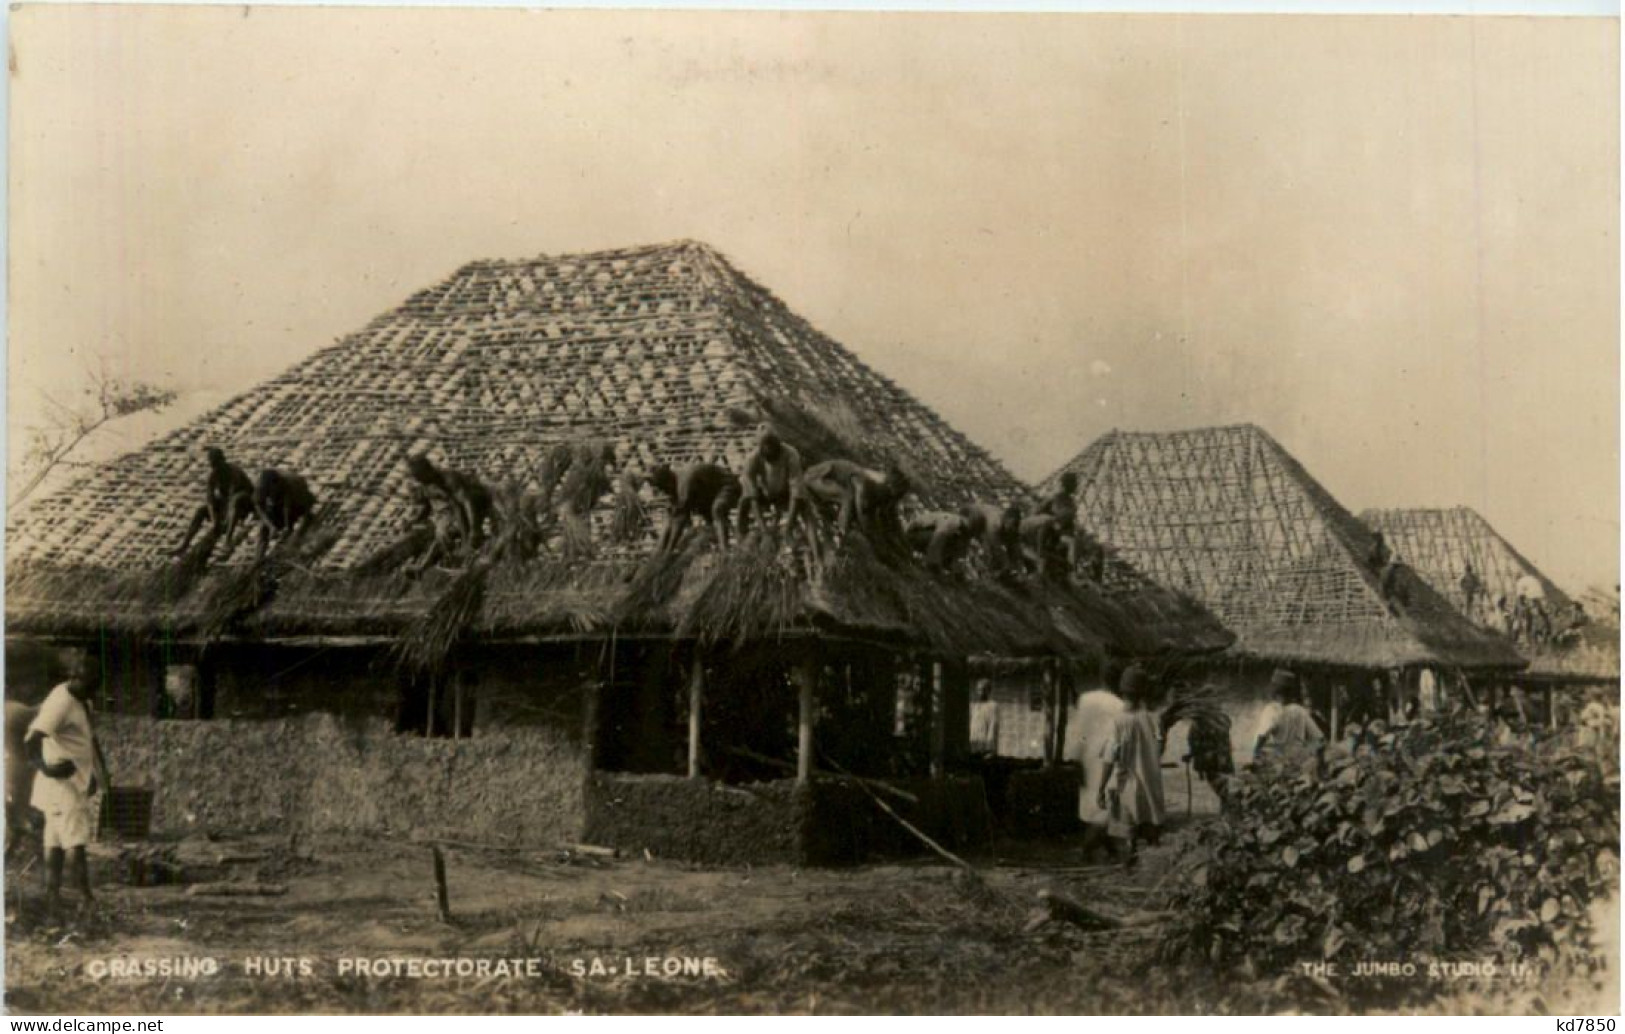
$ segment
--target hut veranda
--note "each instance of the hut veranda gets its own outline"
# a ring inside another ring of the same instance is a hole
[[[97,468],[13,519],[5,601],[14,696],[42,695],[53,675],[27,663],[39,645],[94,647],[106,658],[100,729],[116,784],[150,789],[156,832],[299,830],[439,835],[502,843],[593,842],[703,861],[835,860],[895,846],[907,836],[873,805],[874,779],[911,821],[954,844],[978,839],[1007,802],[988,793],[967,751],[970,658],[1029,665],[1057,688],[1047,717],[1059,738],[1068,699],[1059,687],[1096,676],[1108,657],[1170,658],[1222,648],[1230,638],[1201,606],[1141,578],[1113,589],[1073,577],[996,577],[974,554],[946,573],[861,528],[814,546],[763,523],[723,547],[698,527],[664,550],[668,501],[647,482],[656,467],[712,462],[741,473],[767,425],[809,464],[838,458],[907,475],[906,513],[1031,502],[1030,493],[995,460],[700,243],[682,243],[609,252],[470,264],[349,336],[172,434]],[[305,477],[318,500],[312,521],[256,559],[251,533],[233,542],[207,528],[185,554],[173,555],[202,496],[209,446],[251,475],[268,467]],[[406,464],[414,455],[474,476],[491,491],[495,530],[479,552],[447,535],[447,514],[415,500]]]
[[[1078,523],[1149,578],[1203,602],[1237,638],[1225,655],[1188,664],[1181,677],[1216,684],[1231,714],[1232,753],[1239,759],[1250,758],[1269,698],[1265,688],[1274,668],[1285,665],[1302,679],[1307,703],[1334,735],[1347,722],[1400,716],[1406,706],[1438,706],[1443,694],[1501,683],[1526,663],[1509,640],[1466,619],[1333,497],[1270,434],[1252,424],[1162,433],[1108,432],[1044,482],[1046,488],[1070,470],[1078,477]]]

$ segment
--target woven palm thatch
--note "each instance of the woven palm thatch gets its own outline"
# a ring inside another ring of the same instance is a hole
[[[630,478],[662,464],[717,461],[742,470],[761,422],[771,422],[810,462],[838,456],[901,467],[913,482],[912,506],[947,510],[969,502],[1027,502],[1027,490],[997,462],[923,405],[813,328],[705,244],[680,242],[611,252],[471,263],[342,340],[176,432],[98,468],[13,518],[8,545],[7,619],[15,631],[185,634],[214,626],[227,600],[234,634],[270,637],[313,634],[400,635],[431,627],[437,642],[460,636],[597,636],[619,626],[701,637],[849,629],[942,644],[955,628],[967,632],[961,650],[1019,647],[1210,649],[1223,631],[1205,614],[1176,613],[1157,626],[1155,600],[1136,613],[1081,591],[1059,604],[1029,599],[1008,615],[989,612],[1009,600],[950,578],[924,582],[910,563],[881,563],[906,593],[859,592],[863,580],[776,579],[777,593],[764,607],[743,557],[723,554],[673,570],[644,573],[665,517],[663,500]],[[279,574],[272,593],[242,579],[249,551],[211,542],[199,548],[209,564],[179,568],[169,556],[199,500],[206,472],[201,449],[217,445],[250,473],[272,466],[305,476],[323,503],[324,550],[310,562]],[[482,478],[509,509],[522,497],[560,508],[551,551],[528,562],[492,566],[475,592],[446,601],[456,574],[432,569],[414,577],[401,569],[428,546],[429,534],[414,523],[405,459],[415,453]]]
[[[1259,659],[1364,667],[1436,664],[1457,667],[1518,667],[1523,662],[1506,641],[1471,624],[1412,572],[1400,568],[1388,595],[1381,590],[1380,574],[1367,564],[1375,538],[1266,432],[1251,424],[1167,433],[1109,432],[1040,486],[1050,488],[1066,470],[1079,475],[1079,522],[1146,576],[1200,600],[1237,636],[1236,651]]]
[[[1470,507],[1432,509],[1376,509],[1364,511],[1359,518],[1373,529],[1382,532],[1393,551],[1463,614],[1479,624],[1493,627],[1496,598],[1515,599],[1519,580],[1531,576],[1542,586],[1547,610],[1557,615],[1573,610],[1575,602]],[[1529,673],[1543,676],[1606,679],[1619,678],[1619,629],[1594,618],[1572,634],[1555,643],[1520,647],[1530,661]],[[1470,601],[1462,583],[1469,564],[1482,588]]]

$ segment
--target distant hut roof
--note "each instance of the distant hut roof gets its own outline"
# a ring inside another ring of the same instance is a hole
[[[1374,537],[1266,432],[1252,424],[1163,433],[1109,432],[1043,483],[1049,489],[1066,470],[1079,475],[1079,521],[1150,578],[1202,601],[1237,637],[1236,652],[1271,660],[1367,667],[1430,663],[1464,667],[1517,667],[1523,662],[1505,640],[1471,624],[1413,573],[1400,572],[1397,587],[1409,603],[1391,607],[1367,561]]]
[[[7,619],[13,631],[80,633],[106,628],[262,636],[399,634],[424,618],[447,588],[443,572],[408,580],[386,560],[412,533],[405,457],[417,453],[488,480],[535,490],[548,455],[562,443],[605,442],[615,446],[614,476],[708,459],[742,470],[761,422],[770,422],[811,461],[839,456],[875,465],[895,463],[911,478],[917,505],[944,510],[972,501],[1025,502],[1029,493],[1003,466],[907,393],[859,361],[702,243],[682,242],[616,251],[472,263],[292,368],[144,448],[108,462],[13,517],[8,538]],[[604,493],[591,507],[595,555],[489,571],[470,628],[490,636],[590,636],[627,626],[698,636],[841,631],[899,637],[974,650],[1030,652],[1103,648],[1131,652],[1214,648],[1228,641],[1209,614],[1153,591],[1115,601],[1086,589],[1009,589],[935,579],[904,563],[912,592],[898,591],[896,578],[866,585],[852,558],[840,579],[779,578],[776,607],[738,594],[738,557],[689,558],[640,609],[628,607],[634,585],[647,591],[653,531],[618,537],[615,493]],[[272,466],[306,475],[322,503],[319,530],[299,557],[264,578],[245,579],[250,548],[217,549],[206,570],[169,558],[201,496],[204,445],[218,445],[247,472]],[[657,511],[663,505],[645,486],[640,502]]]
[[[1462,612],[1468,613],[1468,602],[1461,583],[1469,563],[1484,590],[1480,602],[1497,598],[1515,599],[1519,580],[1530,576],[1540,584],[1549,609],[1561,612],[1575,606],[1574,601],[1502,536],[1482,515],[1468,507],[1373,509],[1360,514],[1361,521],[1383,533],[1392,549],[1441,595]],[[1530,659],[1529,674],[1542,677],[1586,679],[1617,679],[1620,673],[1619,629],[1596,615],[1566,640],[1545,646],[1519,647]]]

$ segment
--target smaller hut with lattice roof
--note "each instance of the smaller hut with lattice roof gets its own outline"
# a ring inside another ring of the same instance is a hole
[[[1384,535],[1393,550],[1443,597],[1478,625],[1511,638],[1530,662],[1520,679],[1542,685],[1617,684],[1619,677],[1619,629],[1603,614],[1592,616],[1495,530],[1485,518],[1469,507],[1429,509],[1373,509],[1361,513],[1361,520]]]

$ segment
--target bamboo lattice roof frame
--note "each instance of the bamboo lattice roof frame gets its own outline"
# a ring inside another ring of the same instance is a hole
[[[1377,573],[1366,564],[1374,536],[1265,431],[1251,424],[1162,433],[1108,432],[1039,486],[1048,491],[1067,470],[1077,473],[1080,523],[1154,580],[1203,602],[1237,637],[1235,651],[1270,660],[1363,667],[1433,664],[1464,667],[1519,667],[1523,661],[1505,640],[1472,625],[1414,574],[1399,574],[1408,604],[1398,608],[1383,597]]]
[[[937,414],[809,324],[705,243],[679,243],[511,261],[475,261],[286,371],[137,451],[115,458],[12,516],[8,530],[7,623],[13,629],[58,632],[70,629],[178,630],[198,620],[200,598],[246,566],[253,552],[246,539],[229,556],[221,543],[197,589],[171,585],[169,556],[201,498],[207,470],[201,449],[214,444],[250,474],[269,466],[305,475],[323,504],[322,529],[332,540],[246,624],[268,635],[387,635],[408,625],[434,602],[426,585],[371,575],[366,564],[409,535],[411,508],[404,459],[421,451],[440,464],[532,489],[545,455],[559,443],[594,439],[615,445],[617,473],[712,459],[740,471],[754,446],[757,422],[769,420],[811,460],[832,455],[903,467],[915,489],[909,505],[945,511],[972,501],[1030,503],[1030,489]],[[637,543],[612,545],[604,533],[614,517],[608,494],[590,513],[600,553],[589,566],[494,579],[479,629],[493,636],[605,629],[630,575],[652,550],[658,523]],[[1150,587],[1117,599],[1033,600],[995,644],[1023,640],[1036,649],[1055,639],[1125,648],[1217,649],[1230,638],[1201,607]],[[944,607],[973,613],[994,597],[942,586]],[[872,615],[878,629],[899,632],[918,617],[907,605]],[[854,601],[834,600],[824,610],[857,618]],[[645,485],[644,500],[659,515],[665,504]]]

